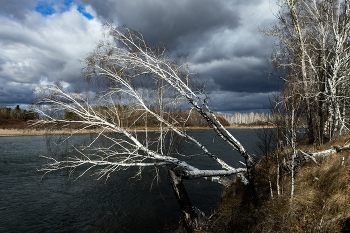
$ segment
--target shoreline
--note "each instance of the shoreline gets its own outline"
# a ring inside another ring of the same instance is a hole
[[[73,132],[77,131],[73,129],[51,130],[46,130],[24,129],[0,129],[0,137],[4,137],[25,136],[33,136],[54,135],[66,135],[74,133],[75,134],[93,134],[98,133],[100,133],[95,131],[97,130],[91,129],[89,130],[85,129],[75,133]],[[235,125],[231,125],[224,128],[231,129],[257,129],[266,127],[268,126],[245,126]],[[211,128],[207,127],[186,127],[184,128],[188,131],[201,130],[211,130]],[[145,130],[143,129],[136,129],[137,132],[145,132]],[[154,131],[156,130],[151,128],[147,130],[150,132]],[[271,128],[273,127],[268,127]]]

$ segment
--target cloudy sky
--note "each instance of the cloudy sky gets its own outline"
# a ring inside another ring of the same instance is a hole
[[[149,44],[166,43],[171,52],[189,55],[190,68],[199,72],[201,78],[210,81],[215,90],[211,95],[216,112],[234,112],[261,111],[268,103],[268,95],[275,90],[275,80],[268,77],[265,71],[270,70],[266,58],[272,51],[272,38],[260,36],[258,28],[270,27],[275,19],[272,13],[276,11],[275,1],[263,0],[103,0],[98,1],[94,0],[0,0],[0,105],[13,107],[18,104],[24,109],[33,99],[32,90],[60,79],[68,87],[78,87],[82,85],[79,60],[84,60],[87,54],[93,50],[101,38],[102,24],[107,21],[119,25],[126,25],[133,29],[141,31]]]

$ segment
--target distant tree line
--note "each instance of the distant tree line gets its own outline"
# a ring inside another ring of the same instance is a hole
[[[17,105],[14,109],[4,106],[0,107],[0,126],[3,128],[11,127],[11,128],[15,127],[16,128],[21,127],[21,126],[25,121],[38,119],[40,115],[36,112],[24,110],[20,109],[19,105]]]
[[[270,117],[270,113],[266,113],[262,112],[262,113],[251,111],[253,112],[248,113],[244,113],[236,112],[233,114],[221,114],[221,116],[225,118],[228,122],[230,124],[263,124],[269,121]]]
[[[160,124],[156,117],[150,114],[146,114],[142,111],[139,111],[136,106],[124,105],[116,105],[112,108],[109,106],[97,106],[93,107],[94,111],[104,116],[109,122],[118,124],[122,127],[159,127]],[[194,112],[190,113],[189,110],[181,111],[182,110],[174,111],[157,111],[156,107],[151,107],[153,111],[157,112],[158,114],[163,116],[163,118],[170,122],[172,122],[179,127],[208,127],[209,125],[207,121],[199,114]],[[72,122],[72,126],[74,127],[75,123],[80,120],[80,116],[71,111],[65,111],[64,120]],[[221,124],[225,126],[229,126],[231,124],[222,116],[217,116],[217,117]],[[119,114],[115,114],[116,111]]]
[[[17,105],[14,109],[8,108],[5,106],[0,107],[0,119],[17,119],[26,121],[29,120],[34,120],[39,118],[39,116],[37,112],[29,111],[20,109],[19,105]]]

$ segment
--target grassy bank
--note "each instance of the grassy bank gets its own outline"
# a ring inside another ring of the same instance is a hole
[[[29,129],[22,129],[25,127],[23,127],[19,128],[5,129],[0,129],[0,137],[3,136],[31,136],[46,135],[51,134],[49,135],[58,134],[70,134],[74,132],[76,132],[76,130],[72,129],[50,130],[43,130],[45,129],[38,130],[27,128]],[[262,126],[248,125],[250,126],[244,125],[231,125],[225,128],[236,128],[249,129],[253,129],[262,128]],[[85,130],[77,131],[77,134],[85,134],[96,133],[96,129],[83,129]],[[186,130],[209,130],[212,128],[208,127],[185,127]],[[138,132],[144,132],[145,130],[144,128],[140,127],[135,129]],[[154,128],[150,127],[147,131],[154,131],[159,130],[158,128]]]
[[[277,172],[277,164],[276,160],[263,159],[255,169],[257,190],[258,190],[259,202],[258,207],[254,207],[249,198],[248,188],[238,180],[225,193],[222,198],[220,207],[210,219],[207,228],[204,232],[350,232],[350,151],[348,150],[333,154],[323,158],[316,158],[320,165],[310,161],[303,165],[297,172],[295,176],[295,190],[293,198],[291,200],[291,175],[289,174],[280,177],[280,195],[276,192]],[[342,145],[350,143],[350,137],[347,136],[319,147],[304,145],[299,145],[300,149],[312,151],[321,151],[331,148],[335,145]],[[268,179],[269,173],[273,191],[271,196]]]
[[[30,136],[51,135],[60,135],[81,134],[93,134],[100,133],[101,130],[97,129],[86,129],[82,130],[72,129],[66,128],[68,129],[53,130],[37,129],[39,130],[27,128],[29,129],[0,129],[0,137],[13,136]],[[186,130],[204,130],[209,129],[211,128],[205,127],[186,127]],[[154,132],[160,130],[157,128],[147,128],[148,132]],[[145,132],[145,128],[136,128],[135,130],[138,132]],[[112,132],[112,131],[105,130],[104,132],[107,133]]]
[[[0,129],[0,137],[4,137],[21,136],[30,136],[49,135],[60,135],[71,134],[76,131],[74,130],[67,129],[63,130],[42,130],[24,129]],[[82,130],[76,133],[79,134],[85,134],[94,133],[94,131],[90,130]]]

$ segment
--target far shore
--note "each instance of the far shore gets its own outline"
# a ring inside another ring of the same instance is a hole
[[[88,129],[80,130],[80,131],[72,129],[52,130],[47,130],[41,129],[43,130],[27,129],[0,129],[0,137],[24,136],[30,136],[51,135],[59,135],[80,134],[87,134],[100,133],[100,131],[95,129]],[[255,129],[267,127],[268,126],[258,126],[238,125],[232,125],[225,127],[229,129],[235,128],[240,129]],[[206,127],[186,127],[185,129],[189,131],[194,130],[209,130],[212,128]],[[143,132],[146,130],[141,128],[140,129],[136,129],[137,132]],[[150,131],[154,131],[157,129],[153,128],[154,129],[151,128],[147,130]],[[108,131],[104,131],[107,132],[108,134]]]

